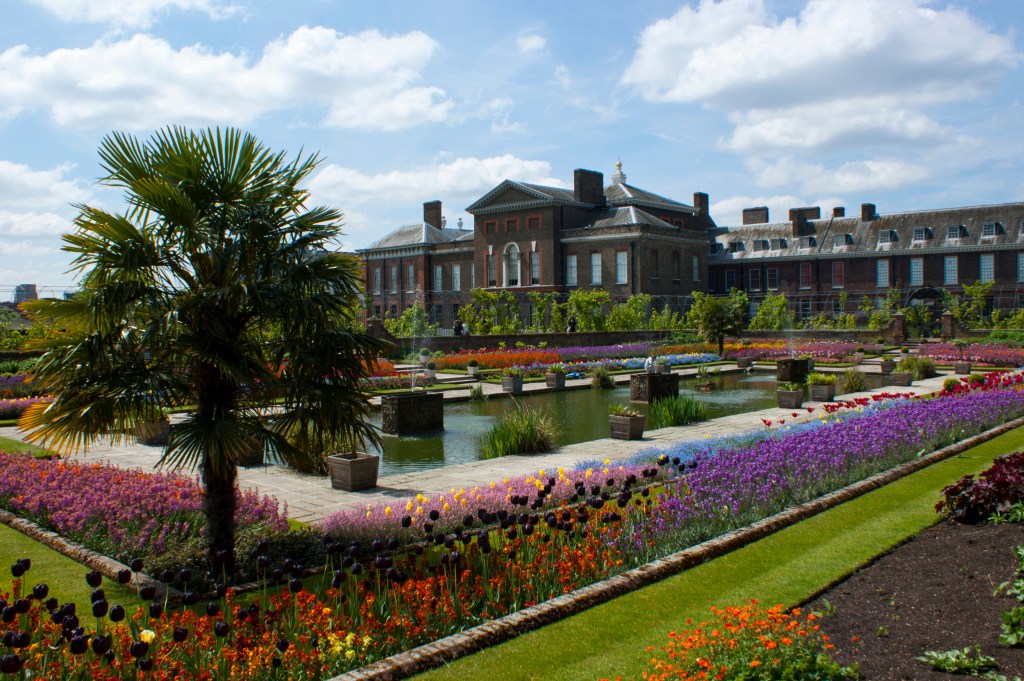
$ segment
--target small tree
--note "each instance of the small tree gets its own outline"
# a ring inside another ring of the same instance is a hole
[[[761,302],[756,313],[749,326],[750,330],[767,330],[778,331],[792,328],[794,324],[794,316],[788,305],[788,300],[785,294],[781,292],[767,294]]]
[[[745,327],[748,300],[746,292],[733,288],[728,297],[715,297],[699,292],[693,294],[694,302],[687,316],[688,324],[697,330],[701,337],[710,342],[717,342],[719,355],[724,354],[724,343],[726,336],[738,336]]]

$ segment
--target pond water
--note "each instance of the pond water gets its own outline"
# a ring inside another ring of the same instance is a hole
[[[445,431],[422,436],[385,436],[379,475],[384,476],[479,460],[483,436],[505,412],[515,408],[517,401],[553,418],[558,431],[558,445],[570,444],[608,437],[608,406],[613,403],[629,404],[628,385],[611,390],[584,389],[550,392],[513,398],[496,398],[481,402],[446,403],[444,409]],[[693,378],[684,378],[680,385],[680,394],[696,396],[707,405],[708,417],[712,418],[771,407],[776,404],[774,374],[762,373],[731,373],[715,376],[716,389],[706,393],[695,390]],[[640,411],[646,411],[646,404],[633,404]],[[379,412],[373,422],[380,427]]]

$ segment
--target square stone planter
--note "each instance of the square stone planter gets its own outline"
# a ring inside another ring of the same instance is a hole
[[[136,431],[138,443],[151,446],[162,445],[166,445],[169,437],[170,423],[166,418],[161,420],[145,423],[140,425]]]
[[[891,376],[893,385],[903,387],[908,387],[912,385],[913,379],[913,374],[909,372],[894,372]]]
[[[609,415],[610,437],[614,439],[629,440],[638,440],[642,438],[645,422],[645,416]]]
[[[881,372],[884,374],[889,374],[893,372],[896,366],[894,361],[890,360],[882,360],[880,364],[881,368]]]
[[[958,375],[968,375],[971,373],[972,367],[971,363],[967,362],[954,362],[954,373]]]
[[[519,376],[503,376],[501,379],[502,390],[507,393],[515,395],[521,394],[523,390],[523,377]]]
[[[753,362],[752,358],[747,357],[745,358],[740,358],[736,360],[738,368],[743,369],[749,368],[752,366]]]
[[[653,364],[654,374],[667,374],[671,372],[671,367],[667,364]]]
[[[327,459],[329,468],[332,488],[347,491],[357,491],[376,487],[379,467],[379,456],[375,454],[369,454],[361,452],[328,455]]]
[[[443,394],[439,392],[415,391],[417,392],[388,394],[381,397],[382,428],[383,433],[397,435],[444,430]]]
[[[669,397],[678,395],[679,389],[680,375],[671,373],[659,374],[638,373],[630,376],[630,400],[636,402],[650,402],[663,397]]]
[[[546,387],[554,389],[565,389],[565,374],[559,373],[546,373],[545,375]]]
[[[861,352],[856,352],[853,354],[853,358],[854,362],[859,364],[863,361],[865,353]]]
[[[811,400],[817,402],[830,402],[834,400],[835,392],[835,384],[810,384]]]
[[[777,369],[776,376],[776,380],[781,383],[804,383],[809,371],[808,367],[809,363],[807,359],[793,358],[795,359],[777,359],[776,364]]]
[[[803,390],[790,391],[788,390],[777,390],[777,399],[779,408],[786,409],[796,409],[801,407],[803,402],[804,394]]]
[[[479,374],[479,366],[471,366],[467,368],[467,375],[473,378],[477,378]]]

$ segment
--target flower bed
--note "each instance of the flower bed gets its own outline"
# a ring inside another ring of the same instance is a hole
[[[30,376],[26,374],[7,374],[5,375],[0,375],[0,399],[10,399],[15,398],[40,396]]]
[[[918,354],[927,357],[946,363],[959,362],[963,361],[993,366],[1016,367],[1024,366],[1024,349],[999,344],[979,343],[960,346],[949,343],[929,343],[918,347]]]
[[[52,398],[45,397],[26,397],[24,398],[0,399],[0,420],[18,419],[31,404],[52,402]]]
[[[839,341],[831,342],[822,341],[820,342],[804,342],[793,345],[781,343],[761,343],[753,345],[739,347],[726,353],[727,357],[734,359],[775,359],[803,355],[809,355],[815,359],[828,360],[841,360],[853,354],[857,347],[862,347],[862,343],[844,342]]]

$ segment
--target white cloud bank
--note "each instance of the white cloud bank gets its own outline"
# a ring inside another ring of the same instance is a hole
[[[172,9],[201,12],[214,19],[220,19],[237,13],[240,9],[237,4],[214,0],[27,0],[31,3],[41,7],[62,21],[105,24],[127,28],[143,28],[151,25],[158,16]]]
[[[390,131],[448,119],[452,105],[441,88],[416,84],[439,45],[422,31],[387,37],[374,29],[349,36],[324,27],[301,27],[286,37],[270,42],[255,61],[244,53],[214,52],[200,45],[176,49],[163,39],[141,34],[120,41],[101,41],[83,49],[60,49],[34,56],[26,45],[17,46],[0,53],[0,117],[11,118],[28,111],[48,109],[55,123],[67,126],[144,129],[173,123],[246,125],[264,113],[312,106],[327,110],[321,123],[327,126]]]

